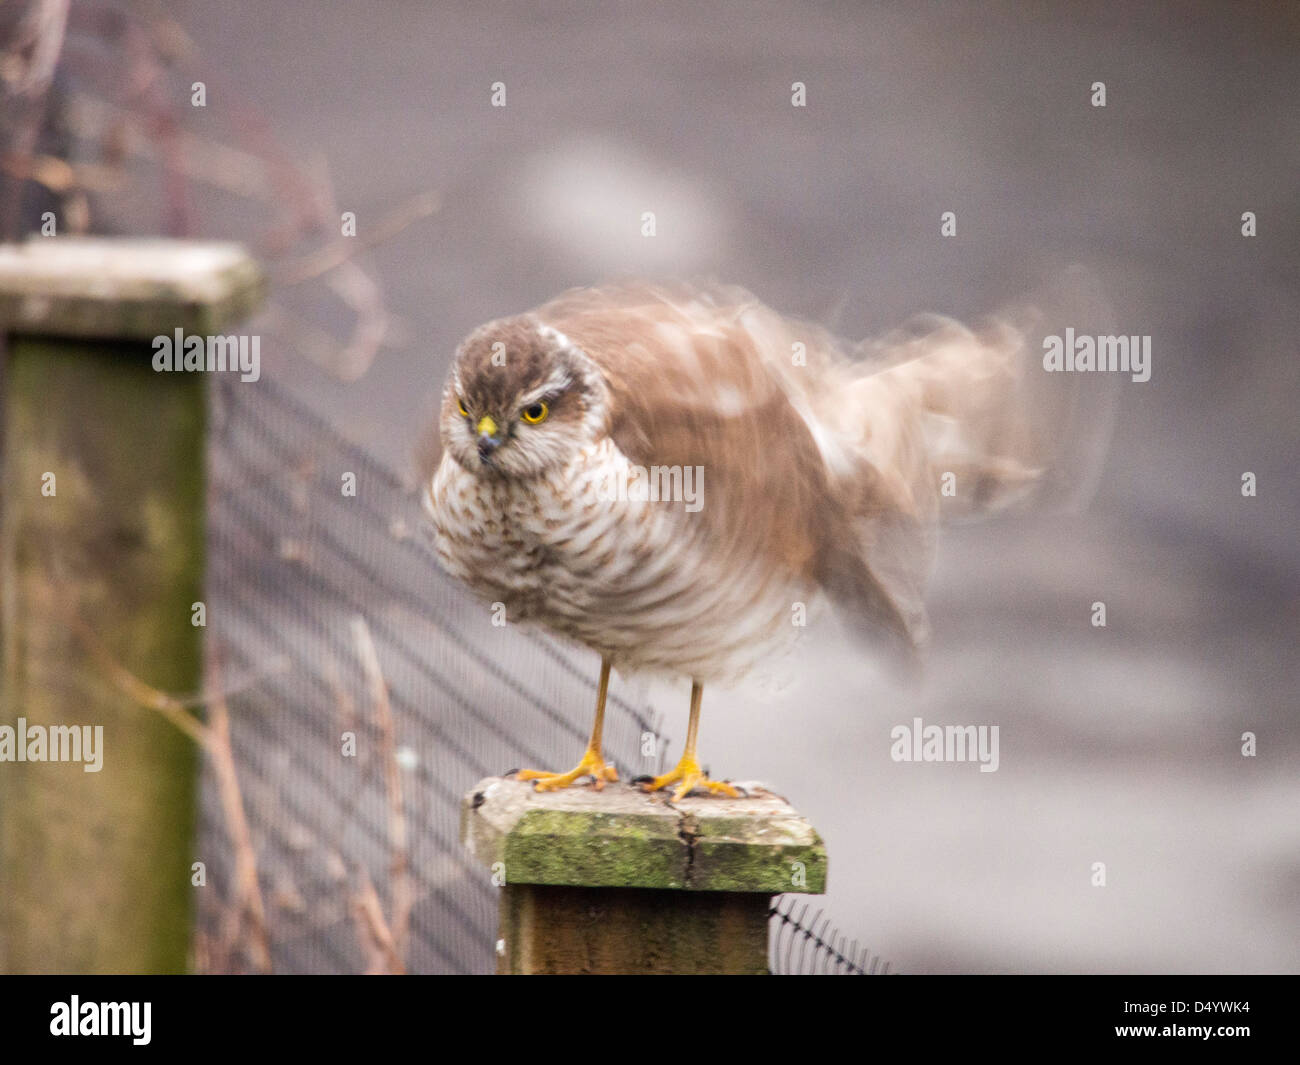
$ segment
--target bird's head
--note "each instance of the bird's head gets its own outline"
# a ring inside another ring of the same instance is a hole
[[[486,476],[527,479],[565,466],[580,449],[594,440],[605,420],[605,385],[595,364],[565,336],[528,314],[490,322],[474,331],[458,348],[444,393],[441,414],[442,447],[465,469]]]

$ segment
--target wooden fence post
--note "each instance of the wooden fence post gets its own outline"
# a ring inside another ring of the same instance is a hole
[[[600,793],[585,787],[538,794],[529,783],[489,777],[466,796],[462,809],[462,840],[474,856],[488,866],[501,891],[498,973],[508,974],[594,973],[714,973],[759,974],[768,972],[768,913],[771,896],[787,892],[823,894],[828,860],[821,840],[810,824],[780,797],[768,794],[736,800],[710,797],[687,798],[675,806],[625,785],[609,785]]]
[[[194,604],[202,602],[206,372],[156,371],[154,338],[201,337],[203,342],[251,315],[263,301],[264,278],[238,246],[176,241],[39,238],[0,248],[0,333],[5,361],[0,373],[0,508],[0,648],[0,969],[12,972],[174,972],[186,969],[190,936],[198,755],[192,740],[128,693],[112,662],[157,690],[195,694],[201,687],[201,629]]]

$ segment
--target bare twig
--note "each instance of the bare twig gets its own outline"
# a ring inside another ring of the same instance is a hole
[[[160,172],[163,230],[177,236],[193,232],[197,223],[194,186],[217,188],[266,206],[272,217],[249,241],[269,261],[286,260],[270,271],[277,286],[297,286],[322,279],[354,319],[346,338],[277,307],[276,318],[284,341],[339,378],[351,381],[363,375],[392,335],[393,323],[376,276],[355,262],[355,255],[371,250],[439,209],[439,197],[432,191],[420,192],[362,225],[356,237],[336,237],[339,214],[323,159],[296,163],[273,136],[265,118],[241,99],[237,88],[217,85],[187,33],[157,2],[116,7],[108,34],[96,20],[98,5],[68,7],[68,0],[40,0],[24,24],[23,35],[3,58],[22,75],[11,142],[1,164],[10,179],[0,214],[5,231],[17,233],[22,187],[35,181],[62,197],[60,227],[78,233],[91,228],[91,193],[114,193],[129,186],[126,161],[134,156],[150,159]],[[72,135],[99,148],[99,163],[35,154],[46,89],[59,62],[74,68],[91,90],[68,94],[64,110]],[[224,110],[204,114],[201,133],[194,132],[187,85],[201,79]],[[224,117],[228,143],[210,134],[219,113]],[[304,244],[325,237],[322,246],[303,252]],[[97,37],[93,48],[85,42],[88,31]]]
[[[357,917],[362,948],[368,957],[366,975],[405,975],[406,969],[388,924],[385,920],[377,893],[367,873],[361,868],[359,875],[361,883],[353,902],[353,913]]]
[[[436,213],[440,206],[440,198],[436,192],[429,190],[415,195],[381,217],[373,226],[360,228],[356,237],[340,237],[326,246],[283,266],[276,271],[274,278],[280,285],[291,286],[321,276],[360,252],[374,248],[392,238],[415,222]]]
[[[396,760],[395,730],[386,683],[383,677],[375,647],[365,620],[358,616],[352,620],[353,633],[360,659],[370,685],[372,702],[382,749],[388,807],[388,828],[390,852],[389,883],[392,917],[391,923],[393,948],[398,958],[404,957],[414,896],[412,880],[410,874],[409,849],[401,782],[401,772]]]
[[[205,726],[189,712],[185,702],[142,681],[120,664],[107,649],[94,631],[72,606],[65,606],[62,612],[68,624],[115,687],[135,703],[155,711],[205,749],[208,743]]]
[[[38,0],[30,8],[19,27],[12,51],[27,53],[27,65],[13,85],[16,93],[29,97],[44,96],[52,80],[64,42],[70,0]]]
[[[53,607],[86,648],[114,685],[135,702],[160,713],[195,742],[202,743],[202,723],[189,712],[194,708],[210,705],[216,698],[227,698],[248,689],[265,678],[285,670],[289,660],[283,655],[273,656],[262,669],[248,673],[236,682],[211,690],[205,690],[193,695],[179,696],[164,692],[142,681],[120,664],[99,638],[97,634],[67,599],[48,589],[43,604]]]
[[[222,944],[232,948],[244,938],[242,932],[247,929],[248,951],[255,970],[261,973],[270,973],[272,968],[264,904],[258,879],[256,854],[239,784],[230,737],[229,713],[224,696],[218,695],[209,707],[209,722],[204,732],[205,748],[212,762],[222,807],[235,853],[234,901],[227,909],[223,923]],[[219,679],[219,661],[216,653],[210,653],[211,668]]]
[[[39,0],[28,11],[19,27],[16,40],[5,58],[18,60],[21,72],[10,81],[17,114],[12,141],[14,153],[22,159],[34,155],[51,85],[65,39],[69,0]],[[23,185],[22,181],[13,181],[7,191],[6,202],[0,205],[0,235],[16,232]]]
[[[220,688],[220,653],[210,645],[209,662],[215,683],[212,692],[206,699],[210,718],[206,724],[188,712],[188,703],[145,683],[119,663],[70,602],[52,594],[52,603],[115,687],[134,702],[156,712],[191,738],[211,760],[224,816],[235,853],[234,898],[223,915],[221,943],[203,945],[210,955],[215,948],[228,959],[243,941],[255,971],[269,973],[272,968],[264,905],[258,878],[256,853],[234,762],[225,692]]]

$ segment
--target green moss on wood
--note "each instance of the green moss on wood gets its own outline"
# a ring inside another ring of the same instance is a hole
[[[535,884],[772,894],[788,892],[825,892],[827,860],[822,840],[805,820],[778,797],[739,800],[689,799],[676,807],[621,784],[598,793],[585,789],[562,793],[536,793],[525,783],[507,780],[484,780],[464,801],[461,836],[473,853],[509,884]]]
[[[656,818],[566,812],[540,809],[527,811],[503,841],[502,854],[508,883],[571,884],[577,875],[586,886],[622,886],[633,884],[643,887],[680,888],[687,885],[683,844],[670,822]]]

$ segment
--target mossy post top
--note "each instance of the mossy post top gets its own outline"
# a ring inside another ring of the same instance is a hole
[[[782,798],[754,784],[742,799],[691,795],[675,805],[625,784],[610,784],[602,791],[579,787],[553,792],[536,792],[530,783],[491,777],[479,783],[463,800],[461,837],[469,851],[501,878],[498,883],[761,893],[825,893],[827,860],[824,844],[809,822]]]
[[[267,279],[254,259],[239,244],[166,239],[33,237],[22,243],[0,244],[0,333],[120,340],[146,340],[181,329],[187,334],[216,335],[229,325],[247,320],[263,305]]]

